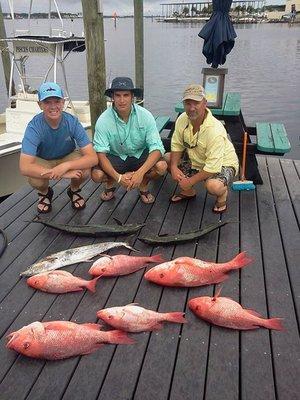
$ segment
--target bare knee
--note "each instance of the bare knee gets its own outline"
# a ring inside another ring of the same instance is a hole
[[[29,177],[28,179],[28,183],[35,189],[39,192],[43,192],[47,191],[47,190],[49,186],[49,181],[48,179],[44,179],[34,178]]]
[[[167,162],[163,160],[158,161],[155,165],[155,170],[157,174],[161,176],[164,175],[167,169]]]
[[[91,173],[91,177],[94,182],[99,183],[103,182],[103,181],[107,180],[107,176],[106,175],[101,169],[97,168],[93,168]]]
[[[227,190],[227,188],[224,184],[224,183],[217,179],[208,179],[205,184],[205,186],[208,192],[213,195],[220,196],[224,194]]]

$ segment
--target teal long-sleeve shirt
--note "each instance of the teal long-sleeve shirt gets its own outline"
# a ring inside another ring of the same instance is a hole
[[[114,108],[110,107],[101,114],[96,123],[93,143],[95,151],[98,152],[111,154],[119,157],[125,161],[127,157],[131,156],[139,159],[145,149],[148,149],[149,153],[155,150],[159,150],[163,156],[165,152],[154,118],[150,112],[144,108],[137,105],[132,105],[130,116],[126,123],[120,118]]]

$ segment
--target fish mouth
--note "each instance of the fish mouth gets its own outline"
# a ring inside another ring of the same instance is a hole
[[[10,333],[9,335],[7,335],[5,339],[7,340],[6,347],[9,348],[10,348],[12,343],[14,340],[14,339],[18,337],[18,334],[15,332]]]

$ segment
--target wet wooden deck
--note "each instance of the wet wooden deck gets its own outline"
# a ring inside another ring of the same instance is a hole
[[[225,226],[199,240],[175,247],[153,248],[137,240],[134,245],[143,255],[162,253],[167,260],[183,255],[221,262],[229,260],[242,250],[246,250],[255,261],[241,271],[234,272],[223,285],[222,294],[241,302],[244,307],[254,309],[265,316],[284,317],[285,332],[262,330],[241,332],[212,326],[196,318],[187,308],[188,299],[201,295],[212,295],[215,289],[211,286],[189,289],[160,287],[143,280],[143,271],[115,279],[100,279],[95,295],[85,292],[57,296],[35,291],[27,286],[18,274],[41,257],[67,248],[93,243],[92,239],[75,237],[29,222],[36,214],[36,194],[27,186],[0,205],[0,225],[7,233],[10,245],[0,260],[0,399],[7,399],[97,399],[190,400],[277,399],[284,400],[299,399],[299,331],[300,237],[299,232],[300,210],[300,161],[260,157],[259,167],[265,183],[252,192],[230,192],[229,212],[221,218],[239,221]],[[162,311],[185,311],[189,323],[182,326],[178,324],[166,324],[161,332],[134,334],[136,344],[119,346],[107,345],[90,355],[54,362],[29,359],[5,348],[5,335],[33,321],[70,319],[79,322],[97,322],[96,311],[105,307],[136,302],[147,308]],[[169,198],[175,190],[175,184],[167,176],[163,181],[155,183],[156,202],[152,205],[143,205],[135,191],[126,194],[122,188],[117,191],[115,200],[104,204],[99,201],[100,188],[89,180],[82,191],[88,200],[86,209],[77,213],[71,208],[65,190],[66,181],[54,185],[55,197],[50,218],[61,223],[107,223],[115,216],[124,222],[147,222],[145,229],[157,234],[189,231],[217,221],[218,216],[212,213],[213,199],[199,187],[197,198],[185,203],[170,205]],[[89,264],[82,263],[65,269],[86,278]]]

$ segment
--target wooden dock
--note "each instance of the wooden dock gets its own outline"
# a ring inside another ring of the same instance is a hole
[[[229,210],[221,218],[240,222],[228,224],[196,241],[182,245],[154,248],[135,239],[134,245],[144,255],[161,253],[166,259],[184,256],[224,262],[234,257],[239,251],[246,250],[255,261],[242,270],[233,272],[223,285],[222,294],[240,302],[244,307],[253,309],[267,317],[283,317],[286,330],[281,332],[262,329],[241,332],[213,326],[196,318],[187,308],[188,298],[214,294],[215,286],[189,289],[160,287],[143,280],[144,269],[125,277],[100,279],[96,293],[80,292],[58,296],[35,291],[27,286],[18,274],[43,256],[72,247],[93,243],[94,239],[74,237],[30,222],[36,214],[36,194],[28,185],[0,205],[0,227],[6,231],[10,244],[0,259],[0,400],[43,399],[84,399],[195,400],[199,399],[212,400],[286,400],[299,399],[299,333],[300,237],[299,233],[300,211],[300,161],[274,158],[258,157],[258,165],[265,184],[250,192],[230,192]],[[34,321],[61,320],[81,322],[97,322],[96,311],[105,307],[128,304],[133,302],[154,310],[164,311],[185,311],[189,323],[184,325],[166,323],[162,331],[132,335],[137,342],[132,345],[107,345],[90,355],[53,362],[32,359],[19,355],[5,347],[5,335]],[[90,180],[84,185],[83,194],[88,199],[86,209],[77,213],[72,209],[65,190],[67,182],[61,181],[54,186],[55,195],[52,213],[45,217],[61,223],[112,223],[114,216],[124,222],[147,222],[143,232],[160,233],[173,233],[190,231],[217,221],[219,216],[212,213],[213,199],[199,186],[197,198],[187,202],[170,205],[169,198],[177,188],[168,175],[164,180],[155,182],[153,193],[157,195],[156,203],[147,206],[139,200],[136,190],[128,193],[121,189],[117,190],[115,200],[105,203],[99,200],[100,188]],[[89,263],[82,263],[65,269],[87,279]],[[112,241],[116,238],[107,238],[102,241]]]

